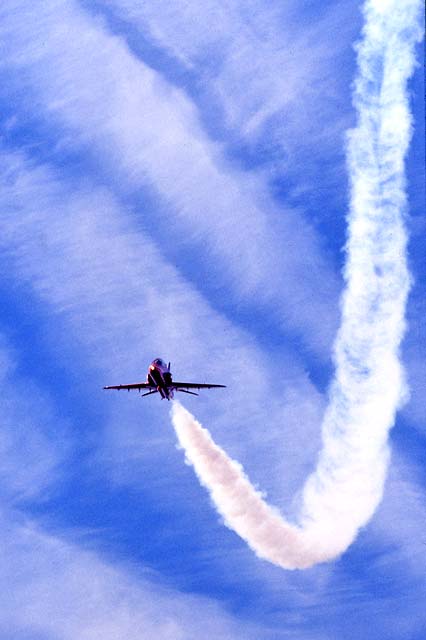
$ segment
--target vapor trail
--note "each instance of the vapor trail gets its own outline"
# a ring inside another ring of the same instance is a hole
[[[411,122],[406,85],[415,65],[414,46],[421,36],[420,20],[421,6],[419,0],[367,0],[364,6],[365,22],[362,39],[358,46],[358,70],[352,99],[357,113],[357,127],[348,133],[347,162],[351,186],[346,265],[344,273],[346,285],[342,300],[342,321],[334,346],[335,377],[330,389],[330,399],[322,427],[323,444],[316,470],[308,479],[303,490],[303,502],[297,526],[290,524],[256,492],[240,466],[215,444],[207,431],[178,403],[173,403],[172,418],[179,441],[202,484],[207,487],[216,506],[228,526],[237,532],[259,556],[287,569],[302,568],[336,557],[350,545],[360,528],[369,520],[381,499],[389,459],[388,434],[405,393],[404,376],[398,353],[405,326],[404,315],[410,280],[406,262],[406,234],[403,221],[406,205],[404,161],[411,135]]]

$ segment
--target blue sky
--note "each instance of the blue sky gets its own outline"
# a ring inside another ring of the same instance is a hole
[[[357,124],[352,95],[357,69],[355,43],[360,39],[364,19],[360,3],[229,1],[139,3],[132,0],[48,0],[35,7],[22,0],[10,0],[0,10],[2,61],[0,68],[0,197],[3,223],[0,244],[2,315],[0,322],[0,444],[1,554],[0,639],[11,640],[95,639],[104,638],[315,640],[373,638],[421,640],[425,633],[425,376],[424,82],[421,45],[414,50],[418,63],[408,84],[413,131],[406,163],[408,258],[413,283],[406,308],[407,331],[400,351],[411,393],[390,434],[391,456],[382,501],[343,556],[305,570],[286,571],[258,557],[222,520],[178,446],[166,402],[131,394],[103,392],[103,385],[144,380],[149,362],[158,356],[171,361],[175,378],[225,383],[227,387],[183,402],[227,453],[242,464],[252,483],[287,517],[295,516],[305,480],[314,471],[321,448],[321,427],[333,372],[332,345],[339,326],[349,199],[346,132]]]

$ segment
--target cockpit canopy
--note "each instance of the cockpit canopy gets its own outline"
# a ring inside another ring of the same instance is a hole
[[[158,358],[154,360],[153,363],[155,365],[162,368],[167,368],[167,366],[165,362],[160,358]]]

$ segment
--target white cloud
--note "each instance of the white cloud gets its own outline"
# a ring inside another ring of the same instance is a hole
[[[94,552],[40,531],[32,522],[3,513],[0,519],[0,554],[2,569],[0,579],[0,638],[18,637],[19,632],[64,640],[116,640],[120,638],[140,640],[197,640],[201,637],[219,638],[223,640],[268,637],[268,632],[228,613],[217,603],[201,596],[181,593],[161,583],[159,576],[139,566],[132,571],[116,563],[111,564]]]
[[[69,442],[60,419],[54,412],[44,394],[33,382],[18,375],[15,368],[16,355],[2,337],[0,353],[1,389],[2,401],[0,409],[0,493],[2,505],[0,513],[0,554],[2,569],[0,580],[0,637],[5,639],[26,637],[37,638],[85,639],[132,638],[186,639],[199,638],[203,628],[217,638],[259,637],[249,624],[236,620],[218,605],[206,598],[182,594],[171,588],[161,586],[160,578],[142,568],[130,574],[123,569],[109,564],[94,553],[43,533],[32,523],[6,509],[4,505],[21,504],[47,498],[49,493],[63,478],[63,469]]]
[[[145,185],[154,189],[161,209],[156,214],[166,219],[175,237],[184,239],[195,253],[201,266],[209,274],[214,263],[215,273],[235,300],[243,300],[250,305],[255,297],[257,310],[268,314],[278,325],[302,335],[310,348],[326,357],[337,322],[337,295],[339,283],[324,254],[315,231],[300,211],[277,207],[260,177],[239,171],[225,159],[221,145],[209,141],[202,129],[195,108],[181,90],[176,89],[132,55],[121,40],[110,35],[99,21],[91,18],[71,3],[48,2],[36,11],[27,3],[3,10],[3,35],[7,44],[6,72],[14,75],[14,84],[27,92],[28,100],[37,103],[37,113],[56,127],[55,133],[64,144],[82,149],[89,154],[94,150],[96,162],[117,190],[131,193]],[[68,32],[77,33],[78,37],[68,37]]]
[[[218,102],[224,114],[225,126],[232,127],[243,138],[258,137],[272,127],[268,120],[275,115],[275,132],[272,136],[278,145],[285,147],[307,144],[312,135],[317,140],[336,131],[336,122],[331,126],[330,117],[331,105],[338,101],[337,87],[340,81],[337,60],[341,61],[356,26],[356,20],[348,20],[348,10],[355,12],[355,6],[342,8],[337,5],[315,12],[315,20],[307,10],[301,25],[300,16],[303,11],[295,2],[266,4],[255,0],[244,2],[237,0],[224,4],[214,0],[209,0],[202,6],[194,0],[186,1],[183,6],[161,1],[154,5],[137,3],[132,0],[102,0],[99,5],[113,10],[120,19],[124,17],[160,48],[170,54],[203,81],[200,91],[206,91],[212,103]]]
[[[176,373],[203,380],[224,381],[229,387],[229,391],[205,394],[200,415],[215,416],[216,432],[225,444],[257,474],[265,489],[276,492],[280,500],[283,494],[281,471],[284,461],[295,484],[302,478],[307,462],[313,464],[323,400],[294,356],[282,348],[279,359],[258,347],[250,334],[235,327],[212,309],[203,297],[184,280],[176,269],[168,264],[155,246],[141,231],[134,228],[133,220],[108,192],[93,185],[79,188],[76,183],[62,183],[54,172],[45,167],[32,166],[20,156],[6,153],[2,157],[0,201],[4,210],[1,244],[9,266],[9,273],[26,283],[58,317],[51,329],[58,332],[58,323],[63,323],[57,347],[69,340],[73,341],[72,360],[64,363],[68,367],[78,366],[77,358],[97,371],[96,377],[91,379],[91,389],[145,375],[145,367],[152,356],[158,354],[171,359]],[[145,448],[137,436],[140,422],[135,404],[120,396],[120,400],[103,397],[112,411],[110,426],[99,445],[105,447],[110,457],[125,470],[129,460]],[[244,422],[244,440],[238,431],[228,429],[229,415]],[[274,419],[265,437],[259,427],[265,420],[265,412]],[[285,456],[290,444],[304,455]],[[259,459],[259,442],[264,459]],[[158,437],[149,430],[148,438]]]
[[[69,452],[68,424],[55,410],[49,397],[31,379],[31,371],[24,377],[15,371],[17,357],[4,337],[0,334],[0,391],[2,400],[0,407],[0,496],[3,502],[19,503],[26,500],[45,499],[56,482],[64,477],[60,467]]]

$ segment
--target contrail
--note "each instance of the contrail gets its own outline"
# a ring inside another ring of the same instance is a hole
[[[357,46],[358,69],[352,99],[357,113],[357,127],[348,133],[347,162],[351,187],[346,264],[344,272],[346,286],[342,299],[342,320],[334,346],[335,375],[330,390],[330,398],[322,426],[323,443],[316,470],[306,481],[298,525],[289,524],[277,510],[268,505],[250,483],[241,466],[216,445],[207,431],[176,401],[173,406],[172,418],[178,439],[201,482],[209,491],[212,499],[227,525],[238,533],[259,556],[287,569],[303,568],[334,558],[345,551],[372,515],[381,499],[389,458],[388,433],[394,423],[396,411],[407,394],[398,351],[405,328],[404,312],[411,279],[405,262],[407,238],[403,218],[407,206],[405,190],[404,161],[410,140],[412,127],[406,86],[415,64],[414,46],[421,36],[419,0],[367,0],[363,6],[365,21],[362,40]]]

